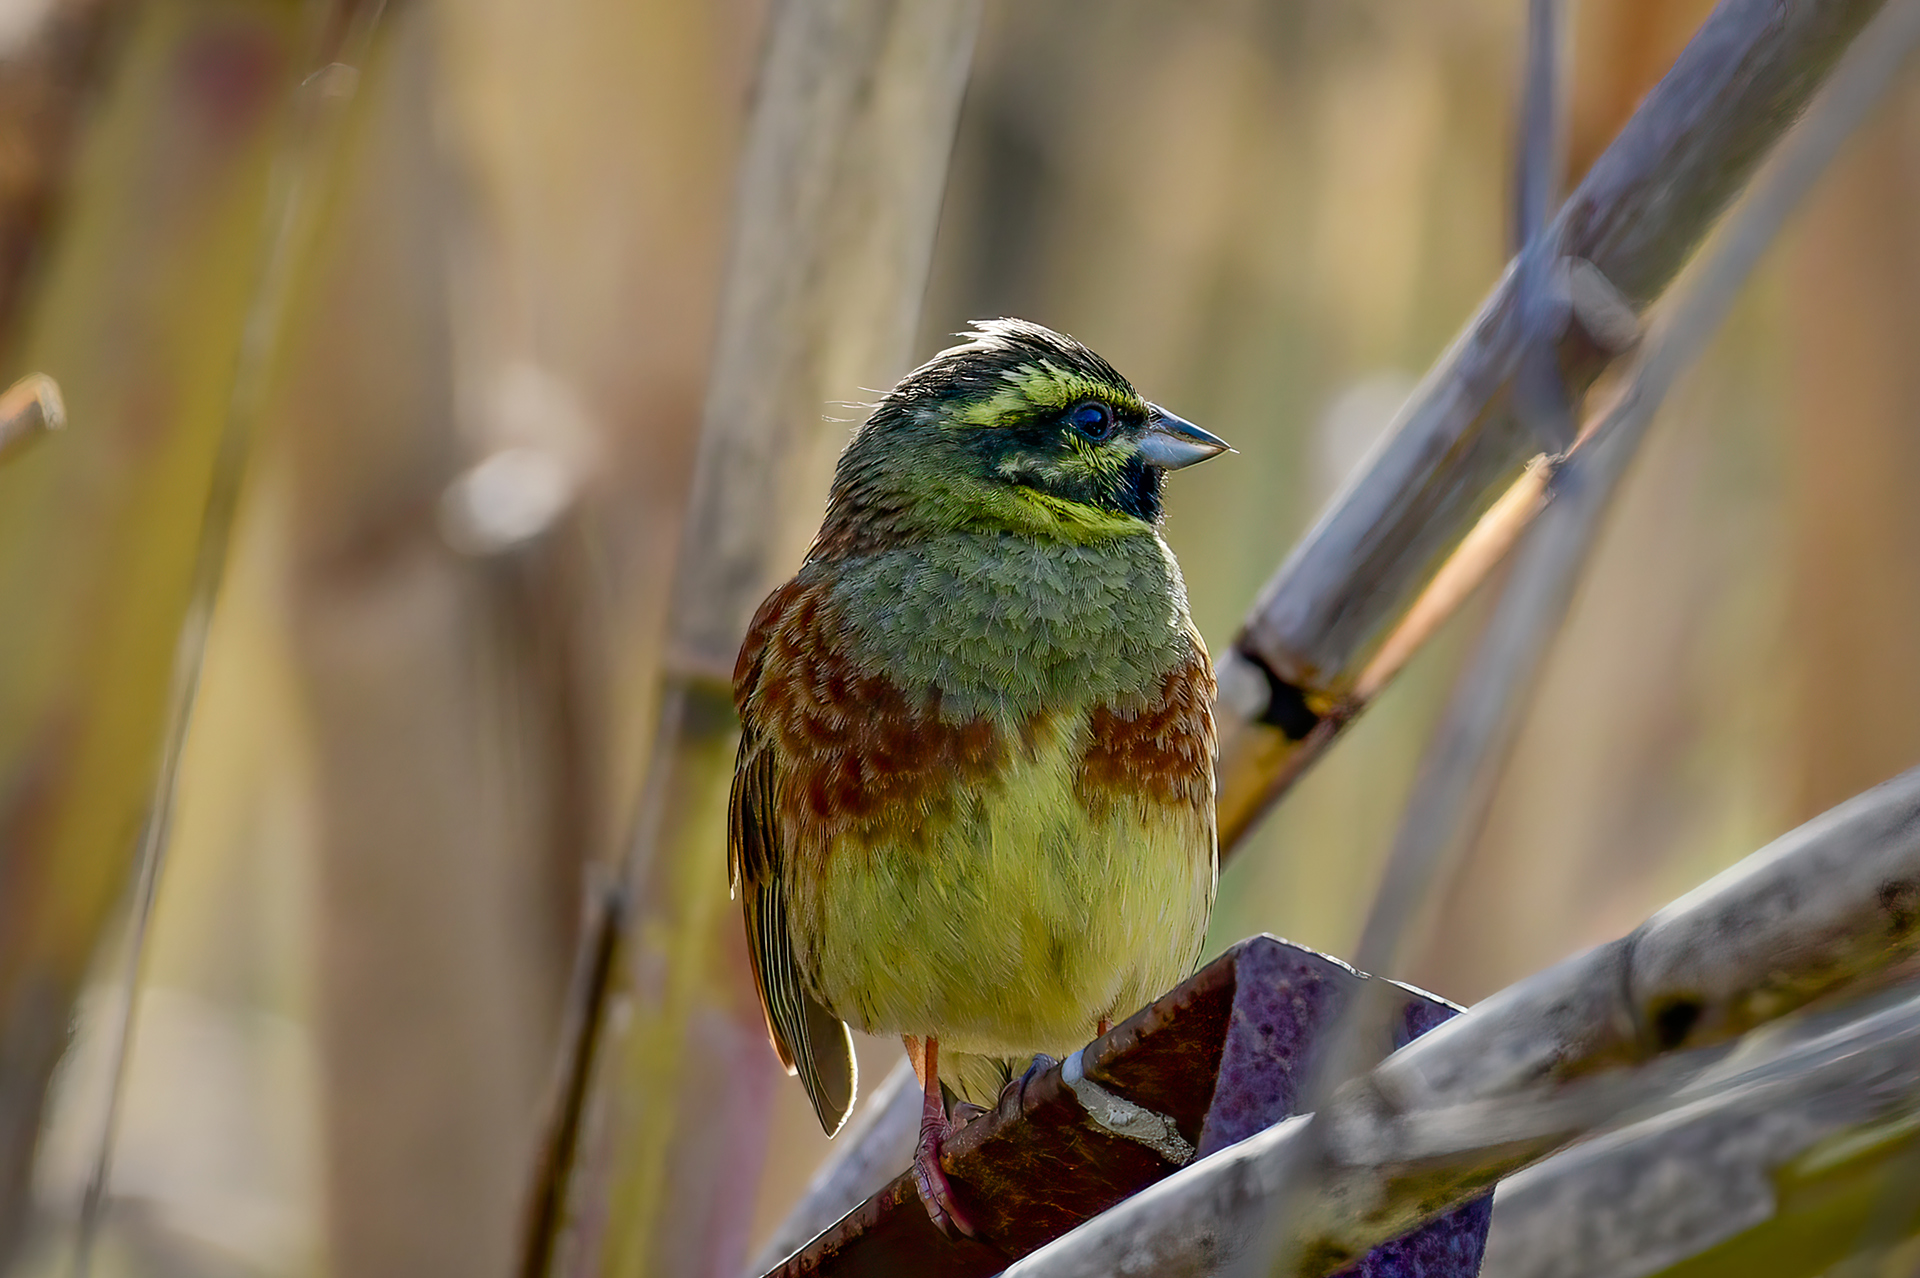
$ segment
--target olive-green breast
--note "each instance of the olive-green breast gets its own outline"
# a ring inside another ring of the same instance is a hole
[[[1138,534],[1083,546],[1040,541],[1015,534],[956,533],[825,565],[829,598],[847,628],[846,652],[858,666],[884,674],[910,696],[937,693],[939,718],[951,724],[985,716],[1005,728],[1036,714],[1118,703],[1152,694],[1168,673],[1185,663],[1197,642],[1187,616],[1184,586],[1170,551],[1155,533],[1144,529]]]
[[[1101,1016],[1123,1015],[1186,975],[1199,949],[1214,889],[1211,669],[1188,617],[1177,567],[1158,536],[1149,533],[1081,548],[1000,535],[962,535],[811,565],[764,607],[742,656],[739,690],[750,739],[764,741],[777,766],[775,810],[794,961],[808,988],[836,1014],[867,1030],[934,1035],[956,1050],[1016,1054],[1083,1042]]]

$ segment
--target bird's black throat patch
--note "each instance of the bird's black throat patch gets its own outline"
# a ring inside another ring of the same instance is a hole
[[[1066,481],[1045,482],[1037,477],[1026,481],[1030,486],[1073,501],[1156,524],[1161,516],[1164,472],[1147,464],[1137,456],[1130,459],[1116,471],[1102,475],[1089,475]]]
[[[1120,483],[1111,503],[1105,503],[1112,509],[1150,523],[1157,523],[1162,513],[1162,496],[1165,472],[1148,464],[1136,455],[1121,471]]]

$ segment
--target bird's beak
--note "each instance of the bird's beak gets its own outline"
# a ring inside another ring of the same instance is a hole
[[[1233,451],[1225,441],[1156,405],[1148,404],[1151,413],[1146,430],[1139,439],[1139,453],[1148,465],[1164,470],[1175,470],[1203,461],[1220,453]]]

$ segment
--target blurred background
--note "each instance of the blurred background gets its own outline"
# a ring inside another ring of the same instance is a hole
[[[364,57],[284,292],[152,918],[96,1273],[207,1278],[507,1274],[590,884],[621,851],[643,772],[666,592],[701,412],[738,148],[765,16],[762,0],[394,0]],[[1259,587],[1502,270],[1525,5],[1518,0],[989,0],[961,118],[916,359],[972,316],[1025,315],[1087,340],[1155,399],[1231,440],[1241,453],[1171,485],[1167,528],[1208,642],[1223,648]],[[14,1274],[61,1275],[111,1084],[112,1010],[134,896],[127,870],[147,806],[178,625],[246,325],[260,310],[261,227],[290,171],[288,102],[335,10],[283,0],[0,0],[0,334],[8,376],[42,369],[64,387],[72,426],[0,472],[0,1160],[32,1186]],[[1714,348],[1669,401],[1616,507],[1479,843],[1437,906],[1429,942],[1401,977],[1463,1003],[1607,937],[1819,810],[1920,761],[1920,79],[1908,77],[1772,253]],[[1226,871],[1210,948],[1265,930],[1341,955],[1351,949],[1425,739],[1479,616],[1469,607],[1271,817]],[[1705,0],[1589,0],[1576,6],[1571,162],[1577,179],[1706,14]],[[763,1169],[742,1168],[757,1243],[828,1149],[797,1085],[778,1085]],[[863,1073],[877,1082],[900,1048],[868,1042]]]

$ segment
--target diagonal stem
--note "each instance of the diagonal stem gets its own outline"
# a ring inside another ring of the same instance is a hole
[[[187,608],[176,641],[168,688],[161,750],[136,857],[130,919],[109,1022],[108,1085],[102,1122],[77,1223],[71,1270],[75,1278],[87,1278],[105,1207],[133,1037],[139,980],[149,925],[171,833],[180,764],[196,698],[208,635],[223,576],[246,463],[265,405],[272,358],[289,311],[297,271],[310,240],[311,210],[325,193],[339,125],[356,89],[358,73],[385,5],[383,0],[354,5],[346,22],[331,22],[317,42],[316,70],[299,84],[264,223],[258,277],[243,332],[201,523]]]
[[[1390,972],[1400,964],[1413,923],[1458,852],[1477,836],[1546,657],[1563,622],[1607,508],[1662,402],[1679,374],[1697,359],[1728,313],[1754,267],[1841,146],[1869,115],[1920,38],[1920,0],[1898,0],[1863,34],[1839,73],[1718,237],[1710,255],[1690,273],[1664,308],[1639,357],[1630,385],[1550,479],[1550,502],[1531,527],[1492,618],[1460,677],[1425,757],[1353,961],[1362,971]],[[1333,1066],[1350,1055],[1369,1023],[1367,999],[1361,998],[1343,1019],[1306,1094],[1317,1102]],[[1265,1272],[1291,1273],[1298,1263],[1278,1238]]]

